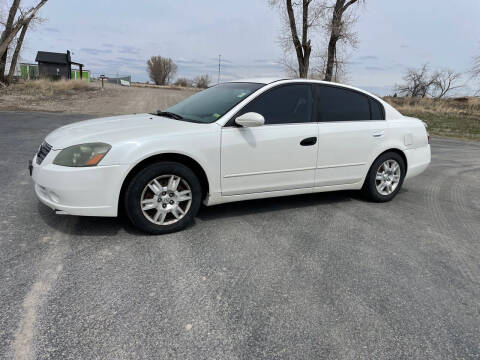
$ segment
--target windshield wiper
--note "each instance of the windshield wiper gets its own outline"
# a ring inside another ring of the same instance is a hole
[[[172,118],[178,120],[183,120],[184,118],[180,115],[171,112],[167,112],[158,110],[156,114],[156,115],[161,116]]]

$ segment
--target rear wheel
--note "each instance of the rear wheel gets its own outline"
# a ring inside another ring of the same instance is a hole
[[[367,175],[363,189],[364,193],[372,200],[378,202],[384,202],[389,201],[394,198],[402,186],[406,171],[405,167],[405,163],[402,157],[398,154],[394,152],[388,152],[378,157],[372,165]]]
[[[142,170],[132,179],[127,188],[124,201],[126,214],[132,223],[141,230],[151,234],[163,234],[180,230],[192,223],[201,203],[201,187],[198,179],[191,169],[181,164],[170,162],[163,162],[150,165]]]

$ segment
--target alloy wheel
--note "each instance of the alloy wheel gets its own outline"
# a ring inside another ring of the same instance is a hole
[[[188,212],[192,203],[192,191],[187,181],[180,176],[171,174],[157,177],[149,182],[142,191],[140,203],[143,214],[149,221],[157,225],[171,225],[181,220]]]
[[[398,186],[401,178],[401,169],[399,164],[396,160],[390,159],[382,163],[378,169],[376,175],[375,182],[377,191],[382,195],[386,196],[392,194]]]

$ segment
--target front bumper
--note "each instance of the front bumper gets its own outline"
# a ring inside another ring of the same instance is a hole
[[[58,213],[63,214],[85,216],[106,216],[110,217],[117,216],[119,195],[123,180],[127,170],[127,165],[115,165],[78,168],[59,166],[51,163],[49,159],[50,155],[38,166],[35,156],[32,162],[32,178],[34,182],[35,190],[37,196],[41,202],[53,209]]]

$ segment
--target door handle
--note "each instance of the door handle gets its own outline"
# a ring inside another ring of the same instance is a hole
[[[300,143],[301,146],[310,146],[315,145],[317,141],[317,137],[311,137],[303,139]]]
[[[373,137],[379,138],[377,137],[383,137],[385,133],[382,129],[381,131],[378,131],[373,133]]]

